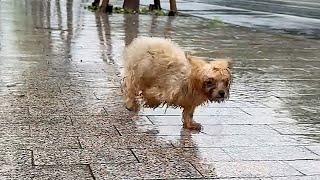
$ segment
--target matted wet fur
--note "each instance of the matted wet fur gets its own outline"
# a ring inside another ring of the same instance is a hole
[[[140,37],[135,39],[124,51],[124,69],[123,90],[126,107],[129,110],[138,112],[140,108],[140,104],[146,107],[155,108],[161,105],[167,105],[173,107],[178,107],[183,108],[183,124],[185,128],[197,130],[201,130],[201,125],[193,120],[193,114],[196,107],[209,102],[221,102],[225,100],[229,97],[229,92],[231,80],[230,61],[226,60],[207,61],[202,58],[193,56],[185,55],[185,52],[174,43],[168,39],[158,38]]]

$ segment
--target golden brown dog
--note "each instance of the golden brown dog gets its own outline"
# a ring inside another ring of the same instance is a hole
[[[221,102],[229,97],[229,93],[231,78],[230,61],[226,60],[210,61],[206,61],[198,57],[185,55],[184,51],[168,39],[157,38],[139,37],[134,40],[125,50],[124,55],[124,80],[123,89],[126,106],[127,109],[138,112],[142,101],[142,106],[155,108],[161,105],[167,105],[173,107],[178,107],[183,108],[183,125],[185,128],[199,130],[201,129],[201,125],[193,120],[193,114],[196,107],[207,102]]]

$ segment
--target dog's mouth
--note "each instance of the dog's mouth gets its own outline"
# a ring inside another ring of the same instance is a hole
[[[216,97],[212,97],[208,100],[210,100],[210,102],[216,102],[220,103],[225,101],[226,99],[227,98]]]

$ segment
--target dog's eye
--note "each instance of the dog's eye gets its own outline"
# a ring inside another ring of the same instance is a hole
[[[209,80],[210,81],[206,81],[206,87],[209,88],[215,88],[215,83],[214,82]]]
[[[225,81],[224,83],[227,88],[229,84],[229,81]]]

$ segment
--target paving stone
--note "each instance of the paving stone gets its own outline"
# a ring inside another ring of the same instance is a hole
[[[42,148],[46,149],[73,148],[79,148],[79,143],[77,138],[75,137],[63,137],[59,136],[41,137],[22,137],[14,136],[12,137],[4,137],[0,138],[0,149],[4,149],[2,150],[9,149],[7,150],[14,149],[29,149]]]
[[[230,101],[227,101],[223,103],[211,103],[206,107],[212,108],[210,107],[215,108],[234,108],[251,107],[259,107],[264,108],[262,107],[266,108],[266,106],[260,102],[256,102],[252,101],[253,102],[247,101],[248,102],[244,101],[240,101],[242,100],[237,101],[233,101],[229,100]]]
[[[283,124],[279,125],[269,125],[273,128],[282,134],[312,134],[316,135],[320,133],[319,131],[320,125],[318,124]]]
[[[216,174],[216,176],[220,178],[243,177],[243,178],[248,177],[266,177],[281,176],[285,176],[302,175],[302,174],[293,168],[286,164],[282,162],[276,161],[237,161],[235,162],[218,162],[214,163],[215,170]]]
[[[171,143],[170,142],[166,142],[163,138],[159,137],[140,135],[124,135],[120,136],[112,135],[100,135],[98,136],[80,136],[79,139],[81,146],[86,149],[91,149],[96,150],[107,149],[111,147],[120,149],[139,148],[146,148],[165,147],[172,147]]]
[[[320,178],[320,174],[319,176],[317,175],[313,175],[315,176],[296,176],[280,177],[272,177],[272,179],[279,180],[318,180]]]
[[[199,173],[190,163],[185,163],[167,162],[165,163],[152,163],[154,164],[146,163],[137,163],[115,164],[92,164],[92,169],[94,176],[98,179],[167,179],[188,178],[192,177],[199,178],[203,177]]]
[[[2,173],[0,173],[0,178],[7,179],[19,180],[22,179],[36,179],[40,180],[59,179],[81,179],[85,180],[94,179],[92,175],[91,174],[90,169],[88,165],[74,165],[70,166],[40,166],[26,167],[18,169],[11,170],[10,172]]]
[[[302,173],[306,175],[320,175],[320,161],[318,160],[297,160],[295,161],[287,161],[286,163],[288,164]]]
[[[251,115],[257,117],[262,116],[266,114],[270,115],[268,116],[281,117],[287,117],[287,113],[277,112],[277,110],[272,108],[241,108],[242,110]]]
[[[241,110],[241,109],[236,107],[224,108],[208,108],[201,107],[197,108],[194,114],[195,115],[216,115],[220,116],[227,115],[247,115],[246,113]],[[180,109],[176,109],[168,108],[169,109],[163,108],[158,108],[154,110],[150,109],[143,109],[143,112],[142,110],[141,115],[157,115],[161,116],[166,115],[176,115],[180,116],[182,112]]]
[[[44,106],[38,107],[40,106],[31,106],[29,109],[30,114],[31,116],[40,117],[47,115],[48,116],[69,115],[71,114],[65,106],[65,105],[61,106],[54,106],[48,107]]]
[[[317,146],[305,146],[306,148],[312,151],[312,152],[318,154],[316,155],[320,155],[320,146],[319,145]]]
[[[74,126],[62,124],[57,124],[55,125],[32,125],[30,128],[31,136],[65,136],[63,137],[72,136],[77,136],[78,134]]]
[[[28,107],[24,106],[19,107],[19,106],[17,107],[1,107],[0,113],[0,117],[6,116],[10,116],[15,114],[19,114],[28,115],[29,113]]]
[[[316,135],[310,134],[311,135],[307,134],[301,134],[303,135],[298,134],[300,135],[289,135],[292,139],[296,139],[301,145],[318,146],[319,144],[320,137]]]
[[[271,124],[295,123],[297,121],[293,119],[286,117],[282,118],[274,117],[266,117],[262,116],[258,117],[252,117],[248,115],[244,115],[246,116],[194,116],[195,120],[203,125],[217,125],[221,124],[240,125],[244,124],[248,125]],[[154,124],[159,125],[181,125],[182,123],[182,117],[180,116],[161,116],[149,115],[148,117]]]
[[[89,125],[93,125],[95,124],[101,126],[108,126],[113,125],[126,126],[130,126],[134,125],[138,126],[143,125],[150,125],[154,124],[149,120],[149,118],[145,116],[138,116],[117,112],[115,113],[111,113],[106,116],[94,116],[96,115],[88,116],[71,116],[71,118],[74,124],[79,126],[84,125],[82,126]]]
[[[243,135],[256,134],[275,135],[279,134],[278,132],[269,127],[265,125],[202,125],[202,129],[200,134],[199,135],[205,134],[203,135],[212,135],[217,136],[222,135]],[[169,136],[178,136],[182,134],[182,131],[187,131],[185,132],[191,131],[183,128],[182,125],[169,126],[159,125],[161,126],[154,125],[132,126],[123,126],[115,125],[118,130],[121,134],[146,134],[150,135]]]
[[[101,117],[96,116],[96,118],[92,117],[74,116],[71,117],[75,131],[75,133],[79,135],[80,136],[87,136],[106,135],[119,135],[118,131],[116,129],[112,123],[106,118],[99,116]]]
[[[278,35],[241,27],[233,27],[226,24],[222,27],[213,27],[210,21],[182,15],[176,18],[114,14],[110,16],[92,13],[83,8],[89,3],[76,0],[71,3],[63,3],[48,1],[23,1],[14,0],[14,2],[2,1],[0,10],[0,42],[0,179],[144,179],[161,178],[165,179],[210,178],[239,179],[319,179],[319,145],[320,139],[318,126],[320,81],[319,71],[320,43],[315,40]],[[203,131],[199,133],[182,129],[181,110],[169,108],[143,109],[139,116],[126,110],[121,96],[120,85],[121,80],[120,73],[123,69],[122,52],[125,46],[138,36],[168,37],[193,55],[212,58],[229,58],[234,60],[233,77],[230,99],[224,103],[213,103],[197,108],[194,119],[203,125]],[[178,7],[187,7],[196,3],[181,1]],[[199,11],[202,15],[210,12]],[[66,21],[62,20],[65,14]]]
[[[83,164],[88,164],[93,163],[106,164],[123,163],[136,162],[136,159],[130,150],[118,149],[108,148],[110,149],[106,149],[98,151],[85,149],[71,149],[49,150],[44,150],[38,149],[34,150],[34,165],[60,165]]]
[[[169,141],[176,147],[236,147],[241,146],[239,147],[244,147],[251,146],[249,147],[262,146],[279,146],[298,145],[302,144],[297,140],[286,136],[276,135],[257,135],[253,134],[249,136],[248,135],[214,136],[207,136],[194,134],[192,135],[187,135],[188,138],[182,138],[179,136],[162,136],[165,140]],[[180,140],[183,139],[183,141]]]
[[[240,108],[200,108],[197,110],[196,108],[195,115],[202,115],[200,114],[207,115],[215,115],[219,116],[228,115],[241,116],[245,116],[247,115],[245,111],[244,113]]]
[[[32,125],[30,126],[41,125],[49,125],[47,126],[54,125],[64,125],[69,126],[73,124],[71,119],[70,116],[55,116],[51,115],[53,116],[40,117],[34,116],[29,116],[30,122],[28,124]]]
[[[133,151],[136,156],[140,162],[148,162],[152,163],[157,162],[167,162],[174,161],[178,162],[180,161],[187,162],[191,162],[195,164],[197,163],[199,164],[203,162],[229,161],[233,160],[231,157],[220,148],[154,148],[150,149],[133,149]]]
[[[19,169],[24,167],[31,166],[32,162],[32,158],[31,151],[29,150],[21,150],[7,151],[2,149],[0,152],[0,174],[9,172],[15,169]]]
[[[0,123],[3,124],[28,124],[30,122],[30,118],[28,114],[1,114],[0,112]]]
[[[307,149],[303,147],[291,146],[270,146],[268,147],[243,147],[227,148],[223,148],[223,150],[227,153],[233,158],[237,160],[243,160],[247,161],[248,160],[261,161],[265,160],[266,161],[275,160],[273,161],[284,160],[315,159],[320,159],[320,156],[317,155],[311,152]]]
[[[30,130],[29,126],[25,125],[4,125],[2,124],[0,128],[0,135],[1,137],[8,136],[30,136]]]

